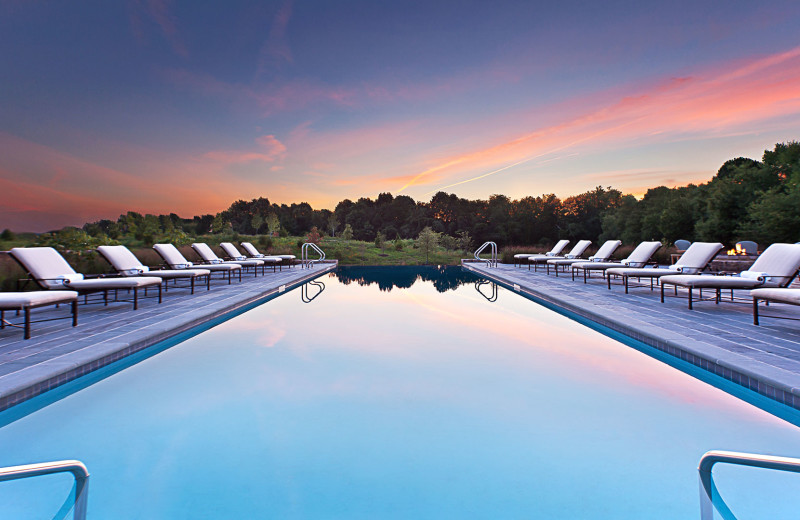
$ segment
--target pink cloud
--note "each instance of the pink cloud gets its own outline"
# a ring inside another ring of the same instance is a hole
[[[246,163],[257,161],[268,162],[272,162],[283,157],[286,151],[286,146],[282,143],[273,135],[263,135],[254,140],[259,146],[259,151],[214,151],[208,152],[202,156],[210,160],[227,164]]]
[[[690,135],[702,134],[706,136],[721,135],[774,118],[800,113],[800,47],[789,51],[745,62],[731,70],[730,63],[719,68],[698,71],[690,77],[672,78],[621,97],[615,102],[602,101],[609,94],[602,91],[587,99],[567,100],[565,104],[594,106],[583,113],[553,125],[522,134],[490,146],[479,147],[456,155],[437,158],[398,188],[402,191],[415,185],[427,185],[461,178],[445,188],[484,178],[507,170],[508,165],[521,164],[562,150],[593,149],[610,146],[621,148],[655,139],[662,141],[682,139]],[[463,171],[490,170],[464,179]]]

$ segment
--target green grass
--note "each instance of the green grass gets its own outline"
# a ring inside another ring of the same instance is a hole
[[[459,265],[461,259],[470,256],[461,251],[453,251],[440,247],[431,252],[427,259],[423,251],[414,246],[414,240],[386,241],[384,248],[376,247],[374,243],[336,238],[324,237],[319,246],[325,251],[327,259],[336,259],[343,265],[421,265],[425,264],[440,265]],[[206,242],[222,257],[222,250],[217,246],[220,242],[229,241],[238,245],[241,241],[250,241],[264,254],[292,254],[300,258],[302,245],[305,241],[305,237],[275,237],[270,239],[260,236],[234,235],[207,235],[196,237],[191,237],[190,242]],[[78,272],[86,274],[110,273],[110,267],[93,249],[81,250],[59,247],[62,253],[73,268]],[[26,278],[25,273],[9,255],[0,255],[0,289],[6,291],[15,291],[17,280]],[[119,241],[130,248],[145,265],[158,266],[162,261],[150,245],[131,239]],[[19,234],[14,240],[0,241],[0,250],[7,250],[13,247],[26,247],[36,245],[36,234]],[[177,246],[188,260],[193,261],[197,258],[190,246],[186,244]],[[318,258],[312,250],[309,257]],[[39,288],[29,284],[28,289]]]

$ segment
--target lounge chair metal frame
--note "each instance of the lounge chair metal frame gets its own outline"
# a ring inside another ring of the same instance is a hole
[[[782,319],[796,321],[800,321],[800,318],[794,318],[787,316],[781,316],[766,314],[760,314],[758,308],[759,301],[764,301],[765,306],[769,306],[770,302],[775,302],[790,305],[800,305],[800,303],[795,301],[791,301],[784,299],[779,299],[773,295],[769,296],[764,296],[757,290],[751,292],[753,316],[753,325],[760,325],[759,318],[769,318]],[[800,292],[800,289],[786,288],[781,288],[781,292],[786,291],[795,293]],[[760,294],[752,294],[755,292]]]
[[[738,298],[734,296],[734,290],[751,290],[754,288],[724,288],[726,287],[710,288],[706,287],[705,289],[715,291],[715,296],[711,298],[705,298],[701,295],[704,288],[698,287],[698,298],[693,298],[693,289],[695,288],[690,286],[684,289],[688,290],[688,309],[693,311],[693,302],[714,301],[718,305],[722,300],[722,290],[730,290],[730,296],[729,303],[738,303],[751,304],[751,298]],[[783,285],[776,286],[778,288],[787,288],[800,273],[800,269],[792,275],[790,280]],[[665,302],[665,285],[670,285],[669,283],[661,284],[661,303]],[[674,297],[678,297],[678,286],[674,286],[675,290]],[[763,316],[766,317],[772,317],[781,318],[776,316]],[[754,319],[757,325],[757,315]],[[754,312],[758,312],[754,306]],[[784,318],[787,319],[794,319],[792,318]],[[755,306],[755,302],[752,303]]]
[[[22,328],[24,331],[24,339],[30,339],[31,335],[31,324],[62,320],[71,318],[73,327],[78,326],[78,300],[76,299],[69,302],[53,302],[24,304],[16,308],[10,307],[0,309],[0,330],[4,329],[7,327]],[[31,320],[31,315],[30,311],[33,309],[50,306],[57,306],[68,303],[71,309],[70,316],[54,318],[48,318],[36,320]],[[6,311],[16,311],[18,316],[21,311],[24,317],[22,323],[13,323],[5,318]]]

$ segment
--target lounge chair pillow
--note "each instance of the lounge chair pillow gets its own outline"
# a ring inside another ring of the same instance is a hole
[[[768,273],[748,271],[750,270],[739,273],[741,278],[757,280],[758,281],[764,283],[776,282],[777,279],[773,280],[773,278],[768,275]]]
[[[133,276],[149,272],[149,266],[138,265],[126,270],[121,271],[121,274],[128,276]]]
[[[56,277],[55,281],[55,285],[65,285],[71,282],[79,281],[84,279],[84,275],[79,273],[73,274],[67,274]]]

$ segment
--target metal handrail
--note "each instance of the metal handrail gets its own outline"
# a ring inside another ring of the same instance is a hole
[[[496,243],[491,241],[487,241],[477,249],[474,253],[474,259],[478,261],[486,262],[488,267],[496,267],[498,262],[498,249]],[[479,256],[482,251],[488,247],[492,248],[491,249],[491,259],[483,259]]]
[[[720,497],[715,485],[712,478],[712,470],[714,465],[718,463],[724,463],[790,472],[800,473],[800,459],[796,458],[714,450],[706,453],[702,456],[698,468],[700,484],[701,520],[713,520],[713,512],[714,506],[724,520],[736,520],[736,518],[721,498],[715,504],[712,500],[714,496]]]
[[[311,242],[306,242],[308,243],[304,243],[301,249],[301,268],[306,267],[311,268],[315,262],[320,262],[324,261],[326,256],[324,251],[320,247],[315,244]],[[317,259],[308,259],[308,249],[311,248],[317,252],[321,256]]]
[[[75,460],[58,461],[15,466],[0,468],[0,482],[67,472],[72,473],[75,480],[75,497],[73,515],[74,520],[85,520],[87,507],[88,495],[89,474],[87,468],[82,462]]]

